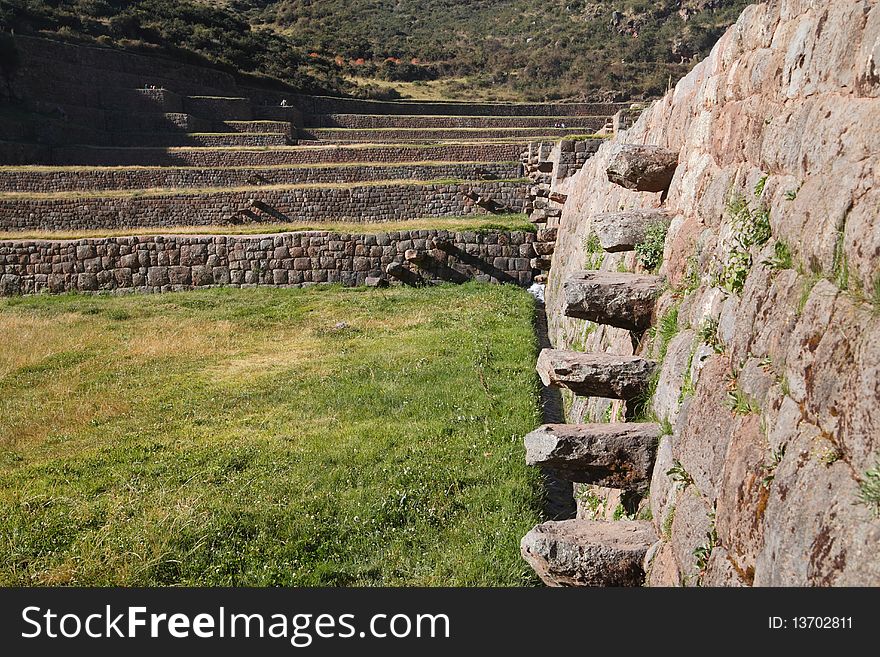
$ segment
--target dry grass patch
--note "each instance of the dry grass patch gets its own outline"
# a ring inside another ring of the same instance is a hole
[[[69,231],[0,231],[0,240],[71,240],[75,239],[151,235],[204,235],[208,234],[249,235],[274,234],[290,232],[323,231],[347,234],[374,234],[400,231],[423,230],[476,231],[481,232],[496,230],[534,232],[535,228],[523,213],[503,215],[475,215],[460,217],[425,218],[394,222],[371,223],[332,222],[304,224],[259,224],[202,226],[195,230],[192,226],[164,227],[160,231],[154,228],[147,227],[107,230]]]

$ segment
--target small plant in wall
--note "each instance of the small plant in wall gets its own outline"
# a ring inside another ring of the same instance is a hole
[[[715,352],[719,354],[723,353],[724,348],[718,335],[718,319],[710,317],[705,320],[701,325],[697,334],[698,338],[704,343],[711,347]]]
[[[859,483],[858,501],[869,509],[875,518],[880,519],[880,459],[878,459],[875,464],[874,468],[867,470]]]
[[[598,236],[591,232],[589,236],[584,240],[583,247],[585,255],[584,268],[590,270],[598,270],[603,264],[605,257],[605,253],[601,246]]]
[[[673,467],[669,469],[666,473],[679,488],[683,490],[694,483],[692,478],[679,461],[675,461]]]
[[[765,473],[761,483],[765,489],[769,489],[775,477],[775,473],[778,466],[781,462],[785,454],[786,445],[783,444],[782,446],[775,450],[771,450],[771,456],[770,463],[762,466],[763,471]]]
[[[761,203],[754,209],[748,200],[741,196],[735,196],[728,202],[726,210],[731,219],[733,231],[733,247],[721,271],[720,284],[730,292],[738,294],[742,291],[747,276],[752,265],[752,256],[750,251],[753,246],[762,246],[771,238],[770,211]]]
[[[710,525],[705,537],[705,541],[700,545],[694,549],[693,553],[696,560],[695,564],[697,571],[697,586],[701,585],[709,560],[714,549],[718,544],[718,538],[716,526],[716,511],[714,507],[709,514]]]
[[[657,271],[662,263],[666,236],[668,231],[668,225],[664,222],[653,222],[647,227],[644,239],[634,247],[639,262],[643,268],[653,273]]]
[[[764,260],[762,264],[776,271],[793,268],[793,260],[790,248],[786,242],[782,241],[777,241],[774,245],[774,255]]]

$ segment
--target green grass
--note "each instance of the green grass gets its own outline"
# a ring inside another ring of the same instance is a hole
[[[504,165],[514,165],[519,163],[512,161],[427,161],[379,162],[325,162],[222,167],[180,166],[149,166],[137,165],[103,166],[72,165],[68,166],[50,165],[0,165],[0,174],[5,173],[31,172],[44,174],[55,173],[68,173],[84,171],[114,172],[143,171],[167,172],[216,170],[231,171],[272,171],[289,170],[370,168],[415,167],[425,166],[442,167]]]
[[[403,221],[378,223],[370,222],[359,223],[349,222],[323,222],[308,224],[285,223],[271,224],[262,223],[237,225],[225,224],[220,225],[163,227],[145,227],[103,230],[65,231],[0,231],[0,240],[47,239],[57,240],[138,235],[224,234],[235,235],[274,234],[287,232],[322,231],[352,234],[376,234],[396,231],[419,230],[438,230],[487,232],[493,230],[535,232],[535,225],[531,223],[526,215],[513,213],[500,215],[475,215],[456,217],[422,218]]]
[[[517,585],[537,582],[519,555],[518,540],[539,518],[538,474],[523,463],[521,436],[538,424],[531,298],[516,287],[468,285],[419,289],[224,289],[139,297],[39,296],[0,300],[0,502],[0,585]]]

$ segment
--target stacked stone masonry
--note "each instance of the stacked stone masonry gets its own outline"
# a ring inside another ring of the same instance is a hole
[[[525,189],[521,183],[497,182],[493,183],[370,185],[356,185],[344,187],[307,187],[283,189],[254,188],[243,191],[223,191],[199,193],[129,194],[122,196],[80,196],[41,199],[37,198],[0,196],[0,228],[8,230],[86,230],[143,227],[216,225],[244,221],[272,223],[346,221],[363,223],[397,221],[418,218],[485,214],[484,210],[465,195],[471,193],[490,198],[514,211],[521,211],[525,198]]]
[[[79,191],[172,188],[203,188],[357,182],[390,180],[497,179],[514,179],[520,177],[520,166],[514,162],[475,162],[471,163],[384,165],[268,167],[184,168],[163,167],[145,168],[114,168],[104,167],[88,168],[16,169],[0,167],[0,189],[4,192],[60,192],[75,189]]]
[[[519,160],[523,145],[515,143],[451,144],[425,146],[412,146],[406,145],[382,146],[293,147],[287,148],[252,150],[222,149],[143,149],[68,147],[55,149],[50,162],[57,165],[122,166],[132,165],[151,166],[229,167],[362,162],[384,163],[403,162],[507,162]],[[49,161],[35,154],[31,161]],[[20,159],[30,155],[15,155]],[[19,153],[16,149],[9,148],[12,152]]]
[[[359,235],[315,231],[251,236],[227,235],[180,235],[83,239],[66,241],[0,241],[0,294],[10,295],[46,292],[135,290],[155,293],[218,285],[249,286],[253,285],[300,286],[318,283],[365,284],[367,277],[384,278],[387,267],[393,263],[405,263],[407,251],[420,253],[419,264],[403,264],[427,281],[460,281],[470,279],[491,283],[532,284],[533,273],[528,263],[533,250],[534,234],[523,232],[452,232],[441,230],[421,230]],[[445,249],[435,248],[438,241]]]
[[[576,128],[585,132],[591,132],[601,129],[606,123],[605,116],[540,116],[536,117],[518,116],[483,116],[375,115],[345,114],[331,114],[327,115],[311,115],[303,118],[304,127],[312,128],[386,129],[391,128],[556,128],[563,124],[568,128]]]
[[[299,133],[300,140],[311,140],[325,142],[398,142],[430,143],[440,141],[499,139],[516,140],[523,142],[540,137],[576,135],[583,134],[584,130],[579,128],[472,128],[418,128],[379,129],[371,130],[324,128],[308,128]]]

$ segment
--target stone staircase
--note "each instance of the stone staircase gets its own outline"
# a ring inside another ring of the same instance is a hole
[[[521,554],[546,584],[553,586],[642,586],[657,537],[652,523],[643,519],[591,520],[579,518],[538,524],[521,540]],[[649,489],[663,427],[650,420],[584,424],[544,424],[524,437],[526,463],[567,481],[613,489],[632,500],[643,496]],[[657,364],[640,356],[582,352],[549,348],[541,350],[535,367],[544,385],[565,389],[576,396],[623,400],[628,418],[634,418],[637,407],[644,406]],[[664,281],[652,275],[584,270],[571,275],[563,283],[564,315],[631,331],[634,343],[652,325],[655,302],[665,287]],[[677,154],[655,147],[624,145],[612,159],[606,173],[610,183],[641,191],[662,192],[668,187],[677,164]],[[641,211],[600,215],[592,218],[602,248],[608,252],[633,251],[651,222],[668,220],[662,211]],[[541,219],[558,225],[542,229],[545,236],[555,238],[566,197],[557,197],[553,213],[542,213]],[[549,149],[537,148],[529,162],[539,175],[542,163],[549,160]],[[535,199],[551,197],[550,181],[540,180]],[[552,271],[552,256],[541,267]]]

